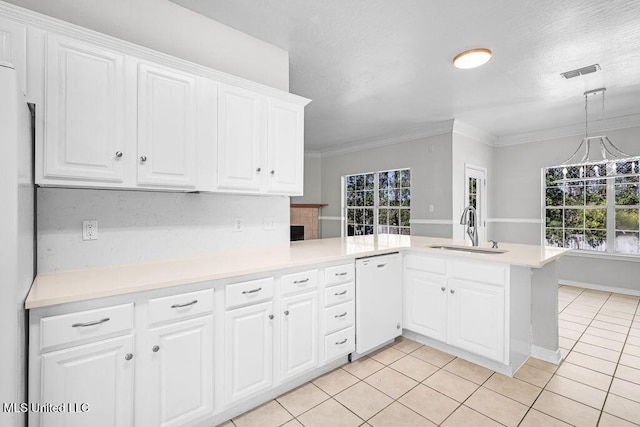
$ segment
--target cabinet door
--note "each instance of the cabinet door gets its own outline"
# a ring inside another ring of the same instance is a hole
[[[504,288],[501,286],[484,284],[461,280],[452,279],[449,291],[449,313],[448,318],[449,322],[448,343],[455,346],[500,362],[505,362],[504,348],[505,336],[505,327],[504,323],[505,315]]]
[[[197,160],[196,77],[189,74],[141,63],[138,68],[138,183],[145,185],[194,188],[196,184],[197,172],[196,168]]]
[[[294,376],[317,367],[318,363],[319,332],[318,325],[318,293],[316,291],[282,299],[282,311],[283,317],[281,333],[281,372],[282,380],[286,380]]]
[[[409,269],[405,272],[404,323],[406,329],[442,341],[446,341],[447,301],[447,277]]]
[[[258,191],[262,189],[263,175],[267,172],[261,158],[261,146],[263,142],[262,131],[262,120],[263,100],[261,96],[250,91],[221,84],[219,93],[218,124],[218,154],[217,158],[218,170],[218,187],[222,189],[232,189],[254,191]]]
[[[225,384],[226,404],[232,403],[260,391],[270,388],[272,383],[273,361],[273,301],[267,302],[233,310],[227,312],[225,318]]]
[[[292,195],[303,195],[304,134],[304,110],[301,106],[273,99],[269,99],[267,103],[267,142],[268,164],[268,192],[273,193]]]
[[[41,404],[65,404],[64,412],[42,412],[40,425],[50,427],[94,426],[117,427],[133,425],[133,387],[134,359],[126,357],[128,353],[133,354],[133,335],[126,336],[44,354],[42,358],[42,389]]]
[[[150,330],[148,339],[139,359],[146,361],[139,368],[148,372],[138,390],[148,398],[148,404],[137,408],[137,424],[159,426],[179,426],[211,413],[213,408],[213,315],[207,316],[171,324]],[[145,400],[139,398],[138,403]]]
[[[46,56],[46,88],[45,133],[43,153],[44,177],[119,183],[123,182],[123,164],[125,157],[135,155],[124,148],[124,68],[122,55],[87,44],[48,34]]]

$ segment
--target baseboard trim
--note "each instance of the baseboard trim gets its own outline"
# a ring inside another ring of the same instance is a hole
[[[566,285],[607,292],[611,292],[626,295],[636,296],[640,296],[640,290],[625,288],[608,286],[577,281],[569,280],[558,280],[560,285]]]
[[[559,365],[562,360],[562,355],[559,349],[555,351],[544,348],[539,346],[531,345],[531,357],[545,361],[554,364]]]

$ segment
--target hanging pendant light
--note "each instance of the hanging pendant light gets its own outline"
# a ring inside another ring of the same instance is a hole
[[[584,92],[585,104],[585,136],[574,153],[566,160],[561,165],[576,165],[610,160],[614,160],[620,158],[628,158],[633,156],[625,153],[616,147],[606,135],[596,136],[589,136],[588,125],[588,99],[589,95],[602,94],[602,113],[604,116],[604,97],[606,89],[604,87]],[[591,143],[598,142],[602,159],[591,159]],[[582,157],[578,160],[581,153]]]

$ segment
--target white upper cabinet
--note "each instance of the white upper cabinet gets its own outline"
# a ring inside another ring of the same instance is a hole
[[[219,95],[218,122],[218,151],[217,155],[218,173],[218,189],[243,190],[258,192],[262,186],[262,178],[266,172],[261,158],[262,132],[262,125],[263,99],[259,94],[246,90],[226,85],[221,85]]]
[[[124,55],[66,38],[48,34],[46,49],[46,88],[45,131],[43,153],[44,177],[98,182],[122,183],[124,179],[123,173],[124,153],[129,154],[125,148],[124,135],[124,110],[125,106],[124,83]]]
[[[138,135],[138,184],[156,186],[196,188],[198,150],[197,152],[196,76],[144,63],[138,63],[138,119],[137,123]]]
[[[271,193],[294,195],[302,195],[303,191],[304,138],[304,111],[302,106],[270,98],[267,102],[267,127],[268,183],[267,191]]]
[[[23,93],[27,95],[26,78],[26,26],[10,21],[0,19],[0,62],[3,62],[12,64],[17,73],[20,88]]]

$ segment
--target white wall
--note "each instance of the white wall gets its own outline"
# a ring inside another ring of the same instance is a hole
[[[309,154],[305,153],[304,162],[304,183],[303,196],[295,197],[291,197],[291,203],[314,203],[312,204],[322,203],[321,180],[321,168],[322,160],[319,154]]]
[[[411,234],[444,237],[451,237],[451,210],[452,206],[451,175],[451,132],[416,140],[359,151],[327,156],[323,156],[321,165],[322,177],[321,189],[323,202],[329,205],[322,210],[322,216],[335,218],[321,220],[322,238],[340,236],[341,226],[340,218],[341,214],[341,177],[345,175],[411,167],[411,219],[419,221],[411,225]],[[434,207],[434,212],[429,212],[428,207],[431,203]]]
[[[90,29],[212,68],[283,90],[288,91],[289,85],[289,74],[288,52],[210,19],[167,0],[8,0],[7,2]]]
[[[285,242],[289,241],[289,198],[282,196],[248,196],[188,193],[176,193],[46,188],[39,188],[37,192],[38,213],[37,217],[38,273],[119,264],[212,252],[223,250]],[[98,219],[98,241],[82,241],[82,220]],[[276,230],[264,231],[264,221],[265,217],[276,218]],[[233,231],[233,218],[242,218],[244,232]]]
[[[502,147],[495,149],[493,188],[490,200],[493,216],[502,220],[491,225],[490,234],[494,239],[501,241],[540,245],[542,240],[541,235],[542,227],[541,168],[560,164],[574,152],[583,136],[578,136],[566,137]],[[630,290],[640,294],[640,260],[632,261],[620,261],[589,257],[590,258],[569,255],[558,261],[558,280],[572,283],[614,287]],[[622,150],[633,155],[640,155],[640,127],[635,127],[604,132]]]
[[[477,139],[456,132],[454,126],[454,131],[452,135],[452,205],[453,238],[464,240],[466,237],[464,225],[460,225],[459,221],[463,211],[467,204],[465,200],[465,165],[470,164],[483,167],[487,169],[487,186],[489,193],[493,183],[491,179],[493,168],[494,147]],[[490,206],[487,206],[487,216],[491,217],[492,213]],[[488,200],[491,194],[487,194]],[[489,235],[486,236],[490,239]]]

